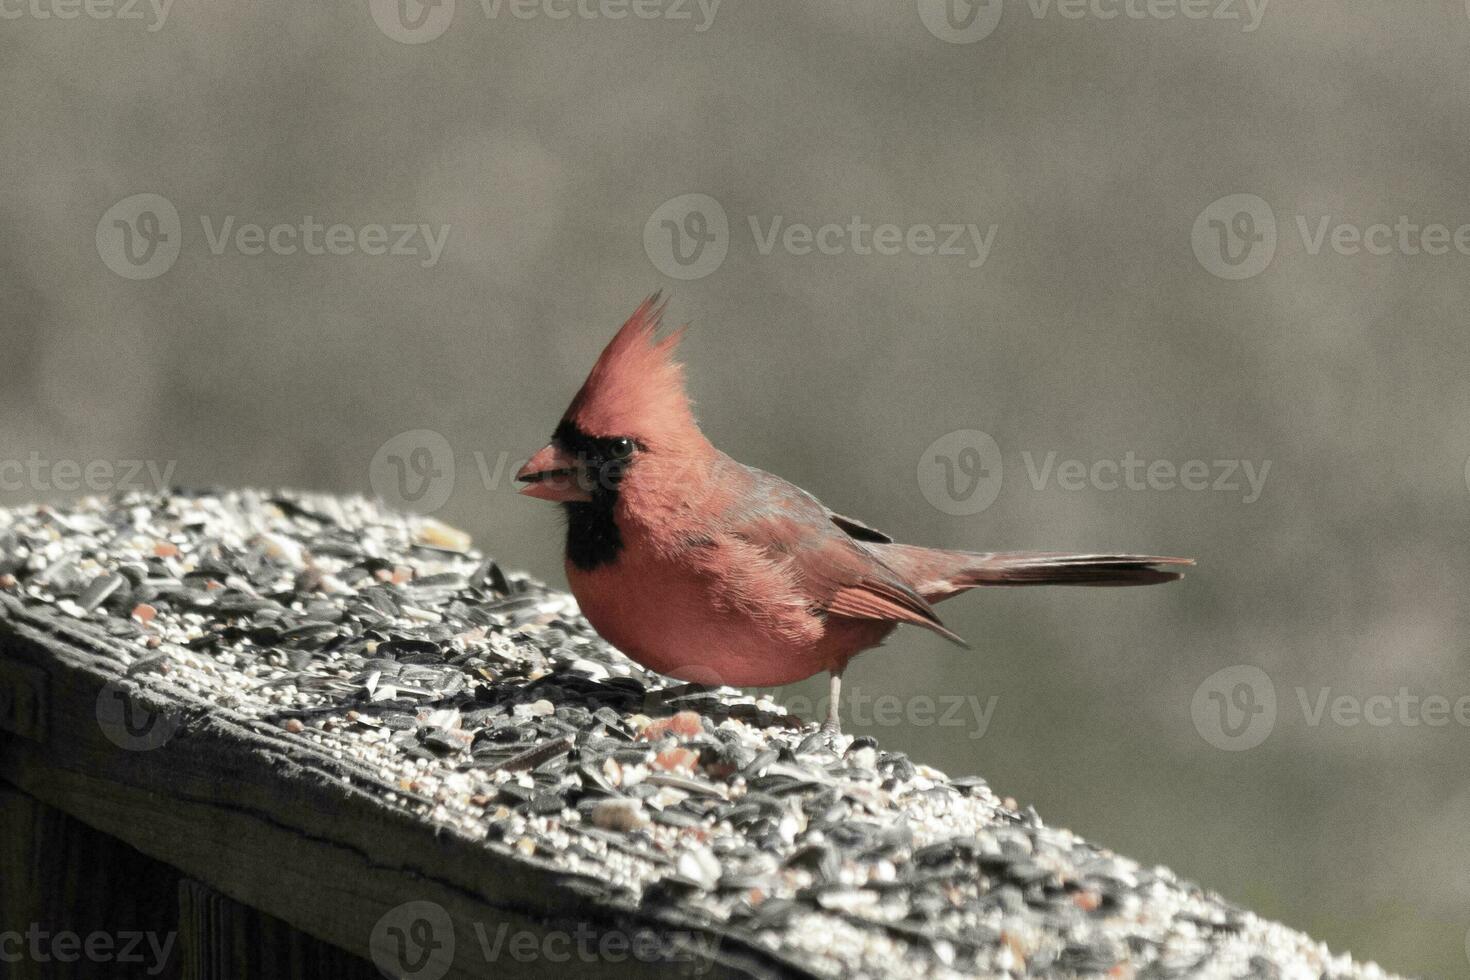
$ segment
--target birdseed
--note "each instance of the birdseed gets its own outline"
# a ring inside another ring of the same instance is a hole
[[[1382,970],[1331,954],[1322,944],[1234,906],[1159,867],[1148,868],[1052,827],[972,776],[954,779],[860,735],[830,737],[771,703],[728,688],[701,691],[642,669],[596,637],[571,598],[477,553],[464,533],[433,520],[394,514],[362,499],[244,490],[188,495],[131,494],[0,512],[0,619],[20,608],[29,617],[56,617],[123,641],[117,672],[161,694],[185,692],[232,720],[266,727],[283,743],[325,751],[381,802],[504,853],[538,856],[653,908],[663,904],[829,976],[1027,976],[1380,978]]]

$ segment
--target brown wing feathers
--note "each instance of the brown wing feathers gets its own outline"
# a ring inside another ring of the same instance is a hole
[[[928,602],[908,587],[896,582],[868,579],[856,585],[838,589],[826,606],[830,614],[863,619],[889,620],[921,626],[967,649],[969,645],[960,637],[945,627]]]

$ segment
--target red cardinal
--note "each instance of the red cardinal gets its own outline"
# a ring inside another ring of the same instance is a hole
[[[655,296],[644,302],[605,348],[547,444],[516,473],[524,494],[562,503],[568,518],[565,564],[570,586],[585,616],[603,637],[637,662],[660,673],[699,683],[762,686],[792,683],[826,670],[832,677],[827,729],[838,729],[840,678],[855,655],[882,642],[900,624],[917,624],[964,646],[941,622],[932,604],[979,585],[1142,585],[1176,580],[1193,560],[1142,556],[1025,552],[973,553],[901,544],[856,520],[836,514],[811,495],[783,479],[737,462],[710,444],[696,423],[674,352],[683,331],[656,338],[663,308]]]

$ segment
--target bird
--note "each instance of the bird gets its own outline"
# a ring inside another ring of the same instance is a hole
[[[1019,551],[973,552],[901,544],[861,521],[832,511],[811,494],[780,477],[736,461],[709,442],[696,421],[676,351],[686,326],[660,336],[666,302],[656,294],[643,301],[607,344],[544,446],[515,474],[523,495],[561,504],[566,516],[564,563],[570,589],[586,619],[605,640],[637,663],[662,674],[701,686],[768,687],[793,683],[826,671],[830,695],[823,732],[841,733],[840,694],[844,669],[857,654],[881,644],[900,624],[925,628],[964,648],[966,642],[942,623],[933,605],[979,586],[1076,585],[1129,587],[1178,580],[1193,559],[1134,555]]]

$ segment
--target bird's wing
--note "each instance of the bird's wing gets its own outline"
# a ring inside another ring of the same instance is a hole
[[[828,510],[828,516],[831,522],[853,539],[873,543],[893,543],[893,538],[853,518],[838,514]]]
[[[786,596],[799,599],[809,611],[823,614],[919,625],[964,646],[964,641],[945,627],[927,601],[902,577],[857,540],[886,541],[887,537],[853,520],[834,514],[811,495],[779,477],[748,467],[734,483],[721,515],[721,532],[762,557],[762,562],[726,571],[736,594],[753,590],[740,588],[744,578],[758,576],[763,587],[753,597],[758,601],[771,599],[772,571],[778,571]]]
[[[846,586],[837,590],[828,602],[827,609],[830,614],[862,619],[886,620],[922,626],[960,646],[968,648],[968,644],[959,636],[944,626],[931,606],[907,585],[896,580],[869,577],[854,586]]]

